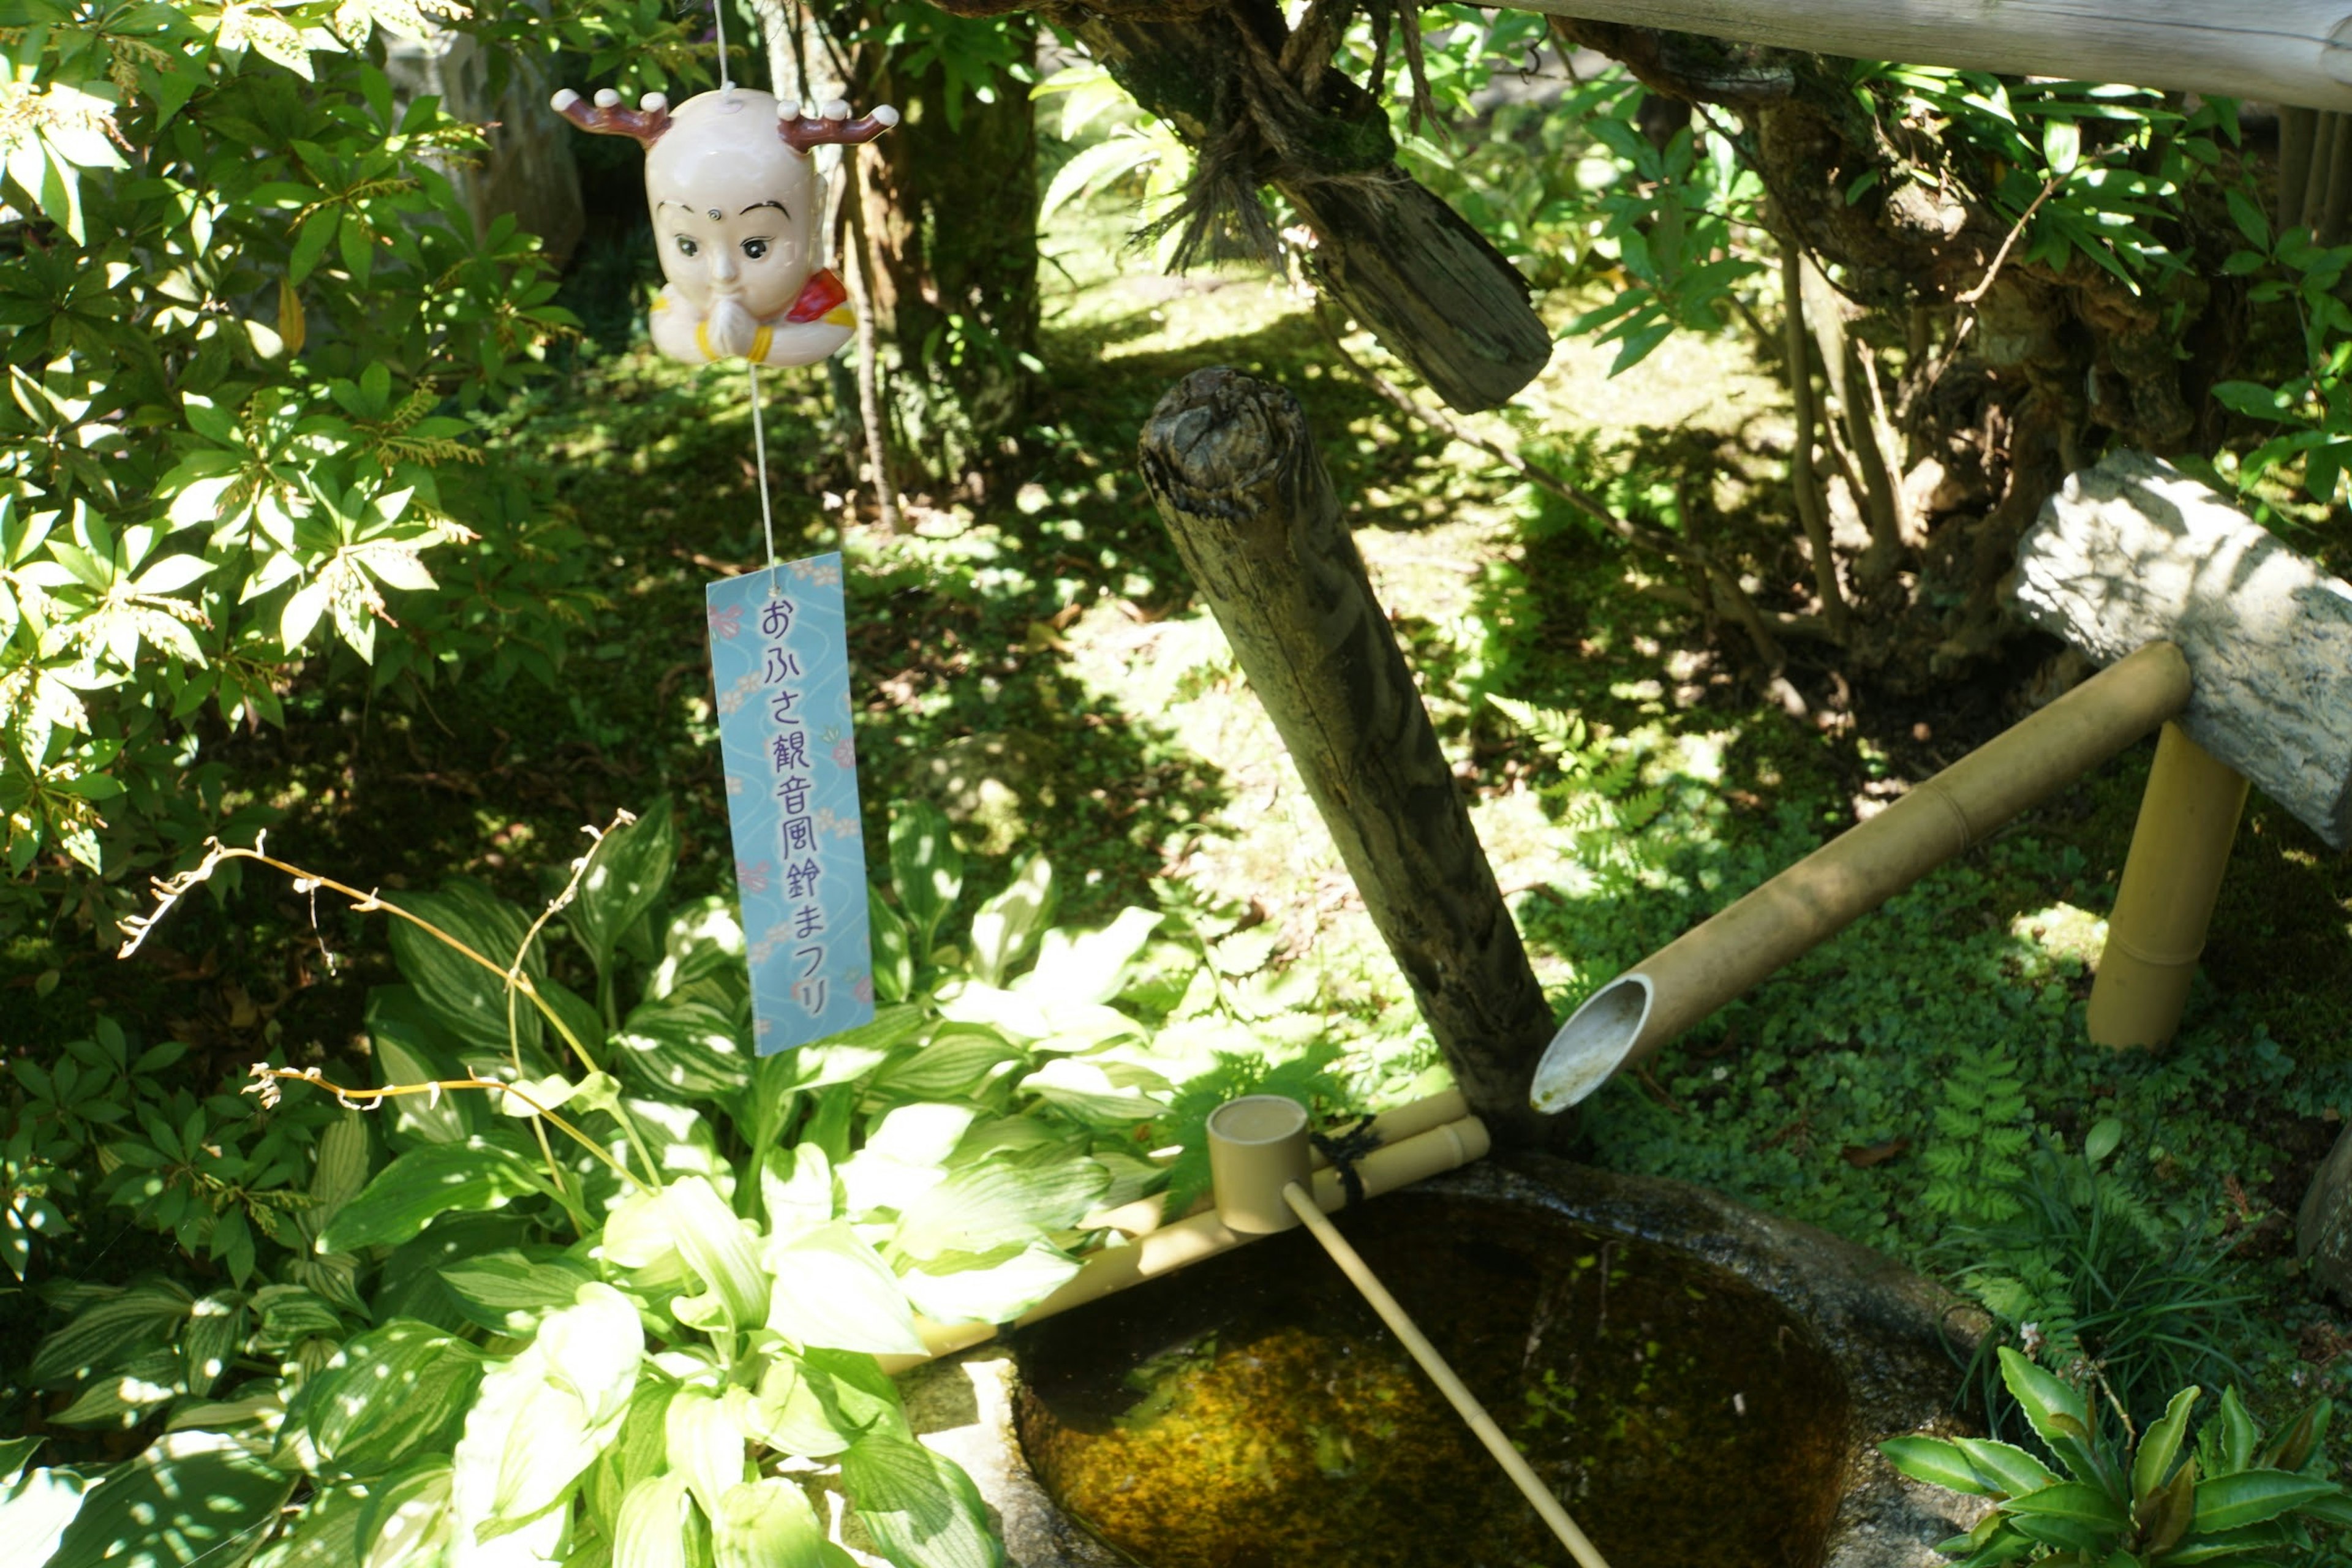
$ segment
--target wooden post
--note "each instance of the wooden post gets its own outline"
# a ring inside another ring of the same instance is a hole
[[[2127,82],[2323,109],[2352,110],[2352,6],[2342,0],[2266,0],[2231,5],[2214,0],[2036,0],[2024,7],[1992,0],[1499,0],[1508,7],[1847,57],[1976,68],[2007,74]]]
[[[1528,1101],[1531,1072],[1554,1024],[1383,610],[1377,601],[1297,402],[1285,390],[1223,367],[1193,372],[1160,401],[1139,442],[1142,475],[1182,557],[1296,763],[1380,931],[1402,968],[1472,1110],[1500,1142],[1528,1142],[1541,1126]]]

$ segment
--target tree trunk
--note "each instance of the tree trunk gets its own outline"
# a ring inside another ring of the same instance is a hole
[[[1185,562],[1286,745],[1470,1105],[1501,1142],[1531,1142],[1542,1125],[1528,1100],[1533,1066],[1552,1034],[1554,1022],[1382,608],[1375,596],[1299,406],[1287,392],[1223,367],[1194,372],[1160,401],[1139,440],[1143,477]]]
[[[940,490],[961,483],[982,492],[993,469],[1011,455],[1032,410],[1039,320],[1036,149],[1033,106],[1019,83],[1001,82],[992,103],[950,88],[938,68],[910,74],[884,47],[868,43],[852,62],[857,104],[895,104],[906,117],[900,130],[861,150],[872,305],[882,330],[881,367],[902,460],[914,466],[908,488]],[[1024,17],[1009,19],[1026,47],[1034,37],[1034,24]]]

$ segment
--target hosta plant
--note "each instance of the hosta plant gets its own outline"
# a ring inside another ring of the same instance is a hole
[[[2010,1348],[2000,1351],[2004,1378],[2062,1474],[2020,1446],[1986,1439],[1909,1436],[1880,1445],[1890,1463],[1909,1477],[1993,1500],[1997,1506],[1969,1533],[1942,1542],[1938,1549],[1970,1568],[2024,1563],[2097,1568],[2180,1568],[2216,1562],[2248,1568],[2302,1558],[2315,1546],[2312,1525],[2352,1525],[2352,1502],[2328,1476],[2324,1444],[2331,1406],[2323,1399],[2305,1408],[2283,1435],[2268,1439],[2231,1390],[2189,1444],[2189,1419],[2201,1390],[2184,1388],[2137,1440],[2104,1430],[2098,1402]]]
[[[68,1320],[38,1347],[29,1380],[55,1392],[52,1427],[141,1431],[147,1445],[121,1463],[35,1466],[28,1444],[0,1450],[0,1558],[66,1568],[112,1561],[407,1567],[559,1563],[673,1568],[838,1564],[812,1479],[845,1492],[872,1551],[903,1568],[983,1568],[1000,1558],[971,1481],[916,1440],[876,1356],[920,1351],[918,1313],[943,1322],[1008,1320],[1062,1283],[1094,1237],[1086,1216],[1163,1182],[1134,1134],[1161,1110],[1165,1085],[1130,1058],[1149,1030],[1114,1005],[1156,920],[1138,910],[1087,934],[1051,928],[1051,868],[1035,860],[974,913],[962,946],[939,940],[961,890],[961,860],[935,814],[903,813],[889,837],[894,900],[877,895],[878,1016],[866,1027],[784,1055],[752,1057],[742,936],[723,900],[667,900],[677,842],[666,806],[602,835],[559,898],[535,919],[470,882],[393,900],[286,866],[259,850],[215,849],[213,860],[255,858],[390,919],[404,983],[371,994],[369,1075],[257,1063],[258,1098],[340,1101],[302,1185],[274,1195],[283,1223],[243,1280],[151,1279],[51,1291]],[[562,983],[561,931],[590,997]]]

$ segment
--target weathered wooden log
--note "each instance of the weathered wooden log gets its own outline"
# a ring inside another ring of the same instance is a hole
[[[2205,0],[1498,0],[1511,8],[1704,35],[1838,56],[1975,68],[2009,74],[2126,82],[2326,109],[2352,110],[2352,15],[2339,0],[2270,0],[2233,6]]]
[[[2205,486],[2155,457],[2124,451],[2069,477],[2021,542],[2011,601],[2027,621],[2063,638],[2104,665],[2157,639],[2176,642],[2189,658],[2195,684],[2181,727],[2197,744],[2246,777],[2337,850],[2352,846],[2352,584],[2326,574]]]
[[[1526,1141],[1538,1128],[1527,1094],[1533,1067],[1553,1027],[1552,1018],[1382,608],[1378,603],[1298,404],[1287,392],[1227,368],[1191,374],[1159,403],[1139,442],[1142,475],[1181,555],[1286,745],[1470,1105],[1500,1141]]]
[[[1270,183],[1290,200],[1314,235],[1307,268],[1329,294],[1458,412],[1477,412],[1506,403],[1548,365],[1553,347],[1549,331],[1533,310],[1526,279],[1474,226],[1397,166],[1384,113],[1378,103],[1336,74],[1326,72],[1309,93],[1269,66],[1286,40],[1272,6],[1255,3],[1210,13],[1181,23],[1136,22],[1089,7],[1061,5],[1047,8],[1146,110],[1170,122],[1203,159],[1230,164],[1254,202],[1256,181]]]

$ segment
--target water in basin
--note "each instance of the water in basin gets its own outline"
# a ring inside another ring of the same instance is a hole
[[[1512,1568],[1571,1561],[1427,1380],[1307,1235],[1277,1236],[1024,1331],[1017,1342],[1024,1383],[1018,1428],[1034,1469],[1059,1504],[1112,1547],[1149,1568]],[[1725,1270],[1662,1247],[1495,1202],[1405,1192],[1341,1217],[1342,1228],[1617,1568],[1811,1568],[1819,1562],[1843,1479],[1849,1403],[1836,1368],[1798,1317]]]

